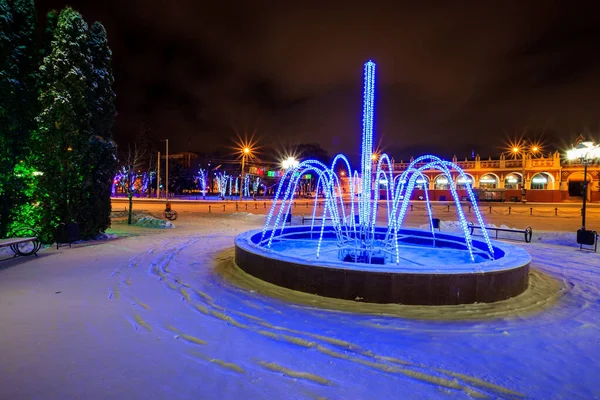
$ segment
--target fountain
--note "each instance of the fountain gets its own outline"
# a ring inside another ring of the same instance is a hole
[[[481,227],[482,237],[474,238],[455,187],[450,185],[451,194],[458,214],[461,235],[436,232],[432,209],[426,184],[424,200],[429,221],[429,230],[411,229],[402,226],[416,185],[425,179],[424,171],[437,170],[452,183],[453,173],[465,182],[470,178],[455,164],[431,155],[422,156],[412,161],[405,171],[395,177],[390,159],[386,154],[376,157],[373,152],[373,134],[375,75],[375,63],[368,61],[364,67],[364,93],[361,171],[353,171],[345,155],[337,155],[329,167],[316,160],[306,160],[284,172],[263,229],[244,233],[236,237],[236,263],[242,270],[263,280],[292,289],[329,297],[381,303],[423,304],[437,305],[500,301],[518,295],[527,288],[530,256],[523,250],[510,244],[490,241],[471,186],[467,185],[467,197],[473,207],[476,223]],[[294,197],[301,179],[306,174],[314,174],[317,178],[316,192],[325,194],[322,202],[316,195],[308,225],[290,226]],[[340,162],[346,170],[349,190],[347,197],[335,168]],[[380,184],[385,195],[380,200]]]

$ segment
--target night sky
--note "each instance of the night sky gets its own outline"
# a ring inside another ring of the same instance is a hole
[[[114,136],[122,146],[145,126],[158,147],[162,138],[169,137],[171,151],[211,151],[219,145],[231,145],[237,131],[242,136],[255,130],[261,143],[280,146],[317,141],[331,153],[344,152],[352,156],[358,153],[361,140],[362,64],[370,58],[377,63],[377,104],[375,140],[386,151],[398,159],[429,152],[445,156],[469,157],[472,149],[484,157],[498,155],[506,138],[528,130],[560,147],[571,143],[579,132],[589,132],[590,137],[600,142],[600,8],[584,2],[553,3],[549,1],[473,2],[451,7],[441,1],[402,6],[374,2],[296,2],[226,1],[203,1],[106,0],[100,1],[36,1],[41,23],[46,10],[70,5],[82,13],[88,23],[98,20],[105,24],[113,54],[118,113]]]

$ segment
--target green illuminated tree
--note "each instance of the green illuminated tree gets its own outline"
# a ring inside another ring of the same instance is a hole
[[[17,217],[14,212],[28,201],[25,188],[28,184],[22,163],[28,156],[28,140],[35,127],[34,118],[38,111],[37,89],[38,67],[38,55],[36,41],[36,15],[33,0],[0,0],[0,7],[0,236],[6,235],[9,226]]]
[[[91,26],[88,36],[88,46],[92,60],[92,70],[87,82],[91,89],[91,95],[89,101],[91,135],[92,135],[89,160],[93,166],[90,203],[88,206],[91,211],[94,222],[94,228],[99,232],[106,230],[110,225],[112,179],[115,174],[117,165],[116,151],[111,132],[116,114],[115,99],[115,94],[112,87],[114,81],[111,64],[112,53],[109,47],[105,30],[101,23],[96,22]]]

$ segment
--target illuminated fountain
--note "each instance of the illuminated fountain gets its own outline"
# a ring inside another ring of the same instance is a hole
[[[481,238],[474,239],[455,187],[450,185],[451,194],[457,211],[461,235],[436,232],[433,215],[426,185],[424,198],[429,220],[429,230],[410,229],[402,227],[416,183],[426,180],[424,171],[437,170],[452,183],[454,173],[465,182],[470,178],[455,164],[431,155],[416,158],[402,174],[394,176],[390,159],[386,154],[373,156],[374,95],[375,91],[375,64],[370,60],[364,67],[364,96],[361,165],[360,172],[352,169],[345,155],[337,155],[329,167],[316,160],[306,160],[286,170],[282,177],[263,229],[244,233],[236,238],[236,262],[241,269],[268,282],[293,289],[330,297],[385,303],[426,304],[452,304],[499,301],[518,295],[527,288],[530,257],[524,250],[499,242],[491,242],[470,185],[466,187],[468,198],[473,207],[477,226],[481,226]],[[314,174],[317,178],[316,193],[323,192],[324,198],[322,202],[315,196],[310,224],[299,226],[290,226],[294,196],[304,174]],[[340,177],[334,171],[339,162],[347,170],[349,197],[345,195]],[[380,200],[379,183],[384,185],[385,198]]]

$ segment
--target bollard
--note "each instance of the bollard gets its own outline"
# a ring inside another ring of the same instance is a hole
[[[249,204],[245,203],[245,209],[248,210],[248,205]]]
[[[471,213],[471,205],[469,205],[468,208],[468,212]]]
[[[508,209],[508,213],[510,216],[511,212],[511,206],[509,206]]]
[[[208,206],[209,211],[207,212],[211,213],[211,205]]]
[[[257,207],[257,203],[255,203],[255,209],[259,208]]]
[[[413,206],[411,203],[410,207],[410,211],[413,211]]]
[[[294,202],[294,207],[297,207],[297,202]]]
[[[225,212],[226,205],[224,203],[223,206],[223,212]]]
[[[264,208],[266,208],[266,202],[264,202]]]
[[[489,206],[489,214],[493,213],[492,212],[492,206]]]
[[[530,215],[532,215],[533,208],[530,208]]]
[[[555,210],[555,216],[557,216],[558,209],[556,207]]]
[[[308,208],[308,202],[306,202],[306,208]]]
[[[236,202],[236,211],[238,211],[239,207],[238,209],[239,205],[238,207],[238,202]]]
[[[450,205],[448,205],[447,208],[447,212],[450,212]]]

